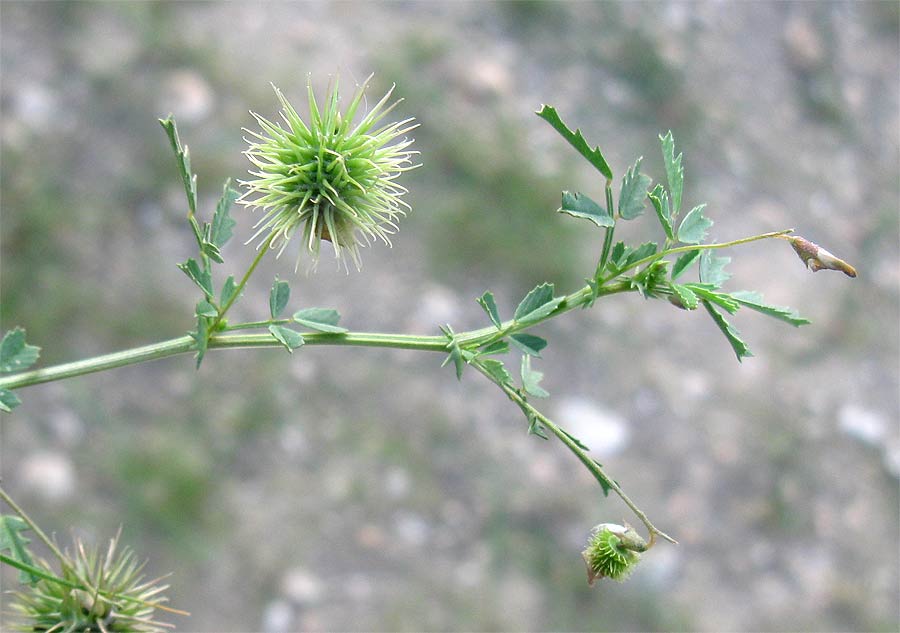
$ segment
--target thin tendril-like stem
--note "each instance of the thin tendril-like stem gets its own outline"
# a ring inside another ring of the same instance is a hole
[[[471,364],[481,373],[500,388],[512,401],[547,428],[564,444],[569,448],[602,485],[614,491],[647,528],[649,535],[647,549],[653,546],[658,536],[676,545],[677,541],[654,526],[645,513],[633,502],[616,482],[606,474],[602,467],[585,452],[572,437],[554,422],[532,406],[515,387],[507,383],[500,382],[493,376],[479,363],[476,361]]]

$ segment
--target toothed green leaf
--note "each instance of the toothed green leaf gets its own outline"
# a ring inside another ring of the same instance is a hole
[[[704,240],[709,230],[713,226],[713,221],[703,215],[703,210],[706,205],[702,204],[693,208],[685,217],[679,227],[677,235],[679,241],[688,244],[699,244]]]
[[[678,216],[681,207],[684,175],[682,163],[682,153],[676,157],[674,153],[674,140],[671,130],[664,136],[660,136],[665,169],[669,186],[669,191],[671,195],[671,220],[673,221]]]
[[[696,294],[689,288],[683,285],[672,283],[671,286],[673,292],[679,301],[682,307],[689,310],[693,310],[697,308],[698,304],[698,299]]]
[[[612,171],[601,152],[599,146],[591,149],[579,130],[572,131],[563,123],[554,107],[543,105],[540,111],[535,113],[546,121],[603,175],[608,181],[613,179]]]
[[[0,342],[0,373],[7,373],[21,371],[28,368],[36,362],[39,356],[40,348],[26,343],[26,331],[20,326],[6,332]]]
[[[726,320],[724,316],[713,307],[709,301],[703,300],[702,303],[709,313],[713,320],[725,336],[735,353],[739,362],[746,357],[750,357],[753,355],[746,344],[740,337],[740,333]]]
[[[276,340],[282,344],[290,354],[293,350],[299,348],[306,342],[301,334],[289,328],[278,325],[269,325],[268,330]]]
[[[512,384],[512,378],[502,361],[491,359],[483,359],[479,362],[489,374],[501,384]]]
[[[725,271],[725,266],[731,261],[731,257],[720,257],[713,255],[712,250],[704,250],[700,257],[699,275],[701,282],[711,285],[716,288],[720,287],[726,281],[731,278],[731,274]]]
[[[545,398],[549,396],[548,392],[542,388],[539,384],[543,377],[543,372],[532,369],[531,364],[531,356],[527,354],[523,354],[521,364],[521,375],[525,391],[534,397]]]
[[[668,240],[673,241],[675,240],[672,224],[668,195],[661,184],[657,184],[655,188],[647,194],[651,201]]]
[[[684,253],[679,256],[675,262],[672,269],[671,278],[673,281],[682,275],[701,254],[701,250],[693,250]]]
[[[12,409],[20,405],[21,401],[15,393],[6,389],[0,389],[0,411],[8,413],[12,411]]]
[[[627,170],[622,183],[618,205],[619,215],[626,220],[634,219],[643,213],[645,200],[647,196],[647,189],[652,182],[649,177],[639,172],[642,157],[637,159],[633,167]]]
[[[614,227],[615,221],[610,212],[602,207],[586,195],[578,192],[574,193],[564,191],[562,194],[562,202],[558,212],[567,214],[574,217],[591,221],[599,227]]]
[[[730,293],[730,297],[742,305],[761,313],[788,323],[796,327],[811,323],[808,319],[802,317],[793,309],[789,307],[765,304],[762,295],[756,292],[748,291],[739,291]]]
[[[191,257],[187,261],[177,265],[203,292],[208,299],[212,299],[214,295],[212,287],[211,272],[207,269],[201,269],[200,265]]]
[[[315,308],[307,308],[299,311],[294,314],[292,318],[295,322],[308,328],[322,332],[338,334],[348,332],[346,328],[336,326],[340,319],[340,315],[338,311],[333,309]]]
[[[540,320],[552,313],[564,299],[564,297],[553,298],[554,284],[544,283],[534,288],[520,303],[515,311],[514,318],[519,323],[528,323]]]
[[[488,315],[491,321],[498,330],[501,329],[502,325],[497,307],[492,293],[488,291],[476,300]]]

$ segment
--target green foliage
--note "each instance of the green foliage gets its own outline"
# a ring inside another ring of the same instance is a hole
[[[676,260],[672,268],[671,277],[673,281],[679,278],[701,255],[701,251],[699,250],[691,250],[680,255]],[[704,253],[709,253],[712,251],[702,251]]]
[[[721,287],[727,280],[731,278],[731,274],[725,271],[725,267],[731,262],[731,257],[721,257],[714,255],[711,250],[704,250],[700,257],[700,266],[699,275],[702,282],[710,284],[715,288]]]
[[[319,308],[306,308],[295,313],[292,318],[293,321],[309,329],[327,333],[339,334],[347,332],[347,329],[337,325],[340,320],[340,315],[338,311],[333,309]]]
[[[721,314],[708,300],[701,301],[715,323],[725,336],[734,351],[739,362],[741,362],[743,358],[752,356],[752,354],[744,341],[740,338],[740,334]]]
[[[540,351],[547,346],[547,341],[541,337],[525,333],[510,334],[509,342],[525,354],[540,358]]]
[[[684,172],[682,162],[682,154],[674,155],[675,147],[674,140],[671,130],[664,136],[660,135],[664,163],[671,200],[671,221],[674,222],[680,211],[682,199]]]
[[[764,304],[761,293],[750,291],[736,291],[729,294],[733,300],[744,306],[761,313],[786,322],[796,327],[811,323],[808,319],[802,317],[793,309],[788,307]]]
[[[0,342],[0,373],[10,373],[26,369],[36,362],[39,356],[40,348],[26,343],[26,333],[23,328],[17,327],[6,332]]]
[[[208,267],[201,267],[194,258],[190,258],[186,261],[177,265],[202,291],[207,299],[213,299],[214,295],[211,273]]]
[[[502,361],[494,359],[481,359],[480,363],[488,373],[493,378],[500,384],[512,384],[513,381],[511,376]]]
[[[498,309],[492,293],[487,291],[476,300],[488,315],[492,322],[498,330],[502,328],[502,324],[499,315]]]
[[[643,157],[637,159],[634,165],[628,169],[623,179],[618,206],[619,215],[626,220],[634,219],[643,213],[645,199],[647,195],[647,190],[652,181],[649,177],[639,172],[640,167]]]
[[[543,373],[533,369],[531,365],[531,355],[527,354],[523,354],[521,362],[521,376],[524,389],[529,395],[540,398],[547,398],[550,394],[539,385],[543,377]]]
[[[599,146],[591,149],[579,129],[572,131],[561,120],[555,108],[543,104],[541,109],[535,113],[547,122],[565,139],[592,165],[609,181],[613,179],[612,170],[603,156]]]
[[[535,322],[543,319],[551,314],[566,297],[553,297],[554,285],[550,283],[544,283],[531,290],[517,307],[514,316],[514,320],[520,324],[526,324]]]
[[[14,560],[28,566],[33,566],[34,562],[27,546],[31,541],[21,533],[30,529],[26,522],[20,517],[12,515],[0,515],[0,553],[7,551]],[[19,582],[23,584],[34,584],[40,579],[36,576],[20,569]]]
[[[277,319],[284,310],[289,300],[290,294],[290,287],[287,281],[280,280],[276,277],[270,292],[270,298],[269,302],[270,310],[270,314],[273,319]]]
[[[665,233],[667,240],[671,241],[675,240],[672,224],[671,210],[669,204],[668,194],[660,183],[651,191],[647,194],[656,212]]]
[[[268,326],[268,330],[277,341],[282,344],[289,353],[293,353],[293,350],[300,347],[305,344],[305,340],[301,334],[289,328],[279,325],[272,324]]]
[[[586,195],[578,192],[573,193],[563,190],[562,195],[561,207],[557,211],[577,218],[589,220],[599,227],[611,227],[615,225],[615,220],[609,211],[605,209]]]
[[[677,235],[679,241],[688,244],[700,244],[705,238],[709,229],[713,225],[713,221],[704,216],[702,212],[706,205],[702,204],[693,208],[684,218],[679,227]]]

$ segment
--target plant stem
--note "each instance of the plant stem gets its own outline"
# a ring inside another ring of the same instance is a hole
[[[273,233],[258,247],[256,256],[227,302],[219,308],[217,317],[214,323],[210,326],[209,331],[213,332],[221,322],[230,308],[241,295],[251,276],[267,252],[276,234],[277,233]]]
[[[69,571],[75,575],[75,571],[69,563],[68,559],[58,548],[55,544],[9,495],[1,486],[0,489],[0,497],[6,504],[10,506],[13,510],[29,527],[35,534],[50,550],[59,561],[64,572]],[[84,580],[79,577],[78,580],[84,583]]]
[[[471,363],[482,374],[504,391],[508,397],[527,413],[533,416],[543,425],[551,430],[555,436],[569,448],[602,485],[614,491],[642,522],[649,532],[648,549],[654,545],[657,536],[677,545],[677,541],[654,526],[644,512],[634,503],[614,480],[606,474],[602,467],[585,452],[572,437],[550,419],[532,406],[515,387],[507,383],[500,382],[489,373],[478,361]]]

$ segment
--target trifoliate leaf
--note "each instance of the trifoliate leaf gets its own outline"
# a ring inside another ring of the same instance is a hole
[[[811,323],[808,319],[801,317],[793,308],[774,305],[764,304],[762,295],[756,292],[748,291],[739,291],[730,293],[730,297],[742,305],[759,312],[786,322],[796,327]]]
[[[197,305],[195,311],[195,315],[201,317],[218,317],[218,312],[216,307],[209,302],[205,300],[201,300]]]
[[[531,368],[531,356],[527,354],[523,354],[521,364],[521,375],[525,391],[534,397],[545,398],[549,396],[548,392],[539,386],[539,384],[543,377],[543,373]]]
[[[276,277],[270,292],[270,297],[269,301],[271,318],[276,319],[283,312],[289,300],[290,294],[290,287],[287,281],[280,280]]]
[[[233,275],[230,275],[226,280],[222,288],[220,301],[223,306],[229,303],[234,295],[236,288],[235,280]]]
[[[200,266],[192,257],[185,262],[177,265],[204,293],[207,298],[211,299],[214,295],[212,287],[211,272],[207,269],[201,269]]]
[[[540,351],[547,346],[547,341],[540,337],[525,333],[516,333],[509,336],[510,343],[524,353],[528,355],[540,358]]]
[[[492,293],[488,291],[477,299],[478,304],[482,307],[498,330],[501,329],[502,325],[497,307]]]
[[[704,240],[710,228],[713,224],[713,221],[704,216],[702,212],[706,205],[702,204],[695,207],[686,215],[678,229],[677,237],[679,241],[688,244],[699,244]]]
[[[336,326],[340,319],[340,315],[338,311],[333,309],[315,308],[307,308],[297,312],[292,316],[293,321],[310,329],[328,333],[344,333],[348,331],[346,328]]]
[[[647,195],[647,189],[652,181],[649,177],[639,172],[642,157],[639,157],[633,167],[626,171],[622,184],[618,205],[619,215],[626,220],[634,219],[643,213],[645,199]]]
[[[278,325],[270,325],[268,329],[272,336],[286,348],[289,353],[292,353],[294,349],[301,347],[306,342],[300,333],[286,327]]]
[[[660,136],[665,169],[669,186],[669,191],[671,195],[671,220],[673,221],[677,217],[680,210],[682,199],[684,173],[682,163],[682,154],[674,155],[674,140],[671,130],[664,136]]]
[[[209,237],[210,242],[219,248],[223,247],[227,241],[231,238],[233,233],[232,229],[236,225],[236,221],[230,217],[230,209],[239,196],[239,193],[231,187],[231,180],[227,179],[224,185],[222,195],[218,202],[211,226]]]
[[[498,340],[480,349],[479,352],[482,355],[493,355],[504,354],[509,351],[509,344],[504,340]]]
[[[699,275],[701,282],[712,285],[714,288],[718,288],[731,277],[731,274],[725,271],[725,266],[731,261],[731,257],[720,257],[713,255],[712,250],[704,250],[700,258]]]
[[[591,149],[578,128],[572,132],[562,121],[554,108],[543,104],[541,110],[535,113],[546,121],[604,176],[608,181],[613,179],[612,171],[601,152],[599,146]]]
[[[594,223],[599,227],[614,227],[615,221],[610,212],[602,207],[597,203],[586,195],[578,192],[573,193],[566,191],[562,191],[562,202],[558,212],[567,214],[577,218],[586,219]]]
[[[654,208],[668,240],[674,241],[674,236],[671,218],[671,213],[668,195],[661,184],[657,184],[652,191],[647,194]]]
[[[0,389],[0,411],[8,413],[12,411],[12,409],[20,405],[21,401],[15,393],[6,389]]]
[[[680,277],[701,254],[701,250],[693,250],[684,253],[679,256],[675,262],[672,269],[671,278],[673,281]]]
[[[6,332],[0,342],[0,373],[7,373],[21,371],[29,367],[36,362],[39,356],[40,348],[26,343],[26,332],[20,326]]]
[[[483,359],[479,362],[487,372],[496,380],[501,384],[512,384],[512,378],[502,361],[491,359]]]
[[[672,290],[680,305],[678,306],[688,310],[693,310],[697,308],[698,304],[698,299],[696,294],[691,289],[686,286],[674,283],[670,284]]]
[[[740,337],[740,333],[713,307],[709,301],[703,300],[703,304],[716,324],[725,336],[735,353],[739,362],[745,357],[751,357],[753,355],[746,344]]]
[[[728,294],[716,292],[709,284],[688,284],[687,287],[702,299],[715,304],[724,309],[731,314],[736,313],[740,308],[740,303],[732,298]]]
[[[529,422],[528,434],[537,436],[545,440],[549,440],[545,427],[535,415],[530,412],[526,414]]]
[[[554,285],[549,283],[545,283],[536,287],[520,302],[514,314],[514,319],[520,323],[528,323],[540,320],[548,315],[555,310],[565,297],[553,298]]]
[[[11,558],[20,563],[33,567],[34,562],[27,546],[30,542],[29,538],[25,537],[22,533],[30,529],[28,525],[22,518],[12,515],[0,515],[0,552],[8,551]],[[19,582],[23,584],[35,584],[40,578],[20,569]]]

